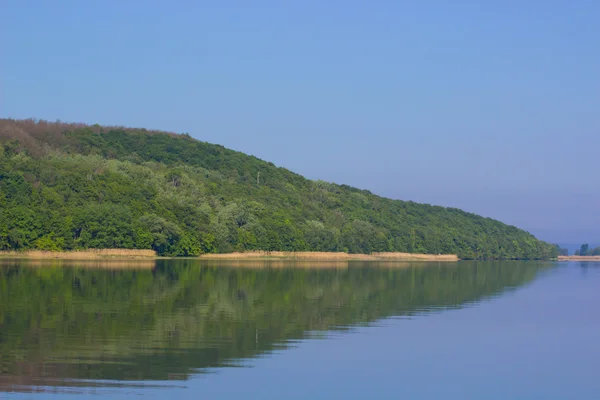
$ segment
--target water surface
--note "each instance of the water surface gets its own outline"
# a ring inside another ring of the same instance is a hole
[[[600,314],[594,308],[600,301],[600,263],[472,262],[445,264],[356,262],[299,264],[276,262],[233,263],[180,260],[119,264],[48,261],[0,260],[0,395],[21,398],[60,398],[70,393],[88,396],[109,395],[114,398],[143,394],[157,399],[175,396],[186,398],[358,398],[533,399],[596,398],[600,390],[597,374],[600,369]]]

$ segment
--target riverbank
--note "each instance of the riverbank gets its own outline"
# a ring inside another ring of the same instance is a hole
[[[259,251],[253,252],[234,253],[216,254],[204,254],[198,257],[201,259],[214,260],[237,260],[260,259],[307,260],[316,261],[425,261],[448,262],[455,262],[460,260],[456,255],[446,254],[419,254],[392,252],[382,252],[367,254],[351,254],[340,252],[285,252],[275,251],[271,252]]]
[[[89,250],[71,251],[57,251],[59,252],[34,250],[21,252],[11,251],[6,251],[0,252],[0,257],[7,258],[49,259],[89,260],[125,260],[140,259],[145,260],[157,258],[156,252],[152,250],[118,249],[87,249]]]
[[[420,261],[453,262],[460,261],[456,255],[444,254],[419,254],[392,252],[383,252],[368,254],[351,254],[340,252],[276,252],[255,251],[251,252],[242,252],[219,254],[204,254],[196,258],[203,260],[289,260],[316,261]],[[103,249],[87,249],[89,250],[55,252],[34,250],[22,252],[11,251],[7,252],[0,252],[0,257],[7,258],[52,259],[87,260],[122,260],[141,259],[145,260],[161,258],[152,250]]]
[[[558,260],[561,261],[575,261],[600,262],[600,256],[558,256]]]

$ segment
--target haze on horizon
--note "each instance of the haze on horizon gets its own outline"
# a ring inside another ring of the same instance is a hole
[[[600,139],[600,52],[596,51],[600,38],[600,1],[477,1],[331,2],[306,1],[297,3],[224,1],[208,5],[191,2],[54,1],[6,0],[2,6],[0,89],[0,117],[34,118],[141,127],[189,133],[196,138],[248,153],[311,178],[357,186],[387,197],[461,208],[526,229],[545,241],[570,244],[600,241],[600,180],[598,176]]]

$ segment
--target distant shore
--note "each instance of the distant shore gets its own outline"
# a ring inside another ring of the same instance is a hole
[[[259,259],[333,261],[352,261],[356,260],[365,261],[423,261],[454,262],[459,261],[458,256],[449,254],[419,254],[392,252],[380,252],[369,254],[351,254],[340,252],[286,252],[276,251],[272,252],[260,251],[240,252],[218,254],[209,253],[194,258],[205,260],[255,260]],[[156,252],[152,250],[102,249],[90,249],[78,251],[65,251],[57,252],[33,250],[22,252],[10,251],[0,252],[0,257],[7,258],[52,259],[91,260],[105,260],[158,259]]]
[[[600,256],[577,256],[573,255],[575,256],[558,256],[558,260],[561,261],[583,261],[600,262]]]

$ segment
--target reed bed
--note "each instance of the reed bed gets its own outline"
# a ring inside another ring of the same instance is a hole
[[[205,254],[193,259],[207,261],[207,266],[214,267],[274,268],[348,268],[351,262],[368,262],[377,261],[377,265],[384,267],[408,267],[413,262],[454,262],[459,260],[456,255],[440,255],[382,252],[367,254],[351,254],[340,252],[312,252],[252,251],[221,254]],[[35,267],[58,265],[63,265],[63,261],[74,267],[103,268],[153,268],[158,257],[154,250],[102,249],[89,249],[80,251],[56,252],[33,250],[21,252],[0,252],[0,259],[27,259],[30,266]]]
[[[456,255],[440,254],[442,255],[419,254],[391,252],[381,252],[369,254],[351,254],[340,252],[282,252],[276,251],[272,252],[258,251],[252,252],[240,252],[221,254],[205,254],[200,256],[201,259],[222,260],[235,260],[264,259],[283,259],[304,260],[327,261],[345,261],[362,260],[366,261],[375,260],[398,261],[427,261],[454,262],[460,260]]]
[[[0,256],[6,257],[40,259],[60,259],[83,260],[108,259],[141,259],[156,258],[157,255],[155,251],[151,250],[117,249],[86,249],[88,250],[75,251],[57,252],[34,250],[19,252],[10,251],[8,252],[0,252]]]

